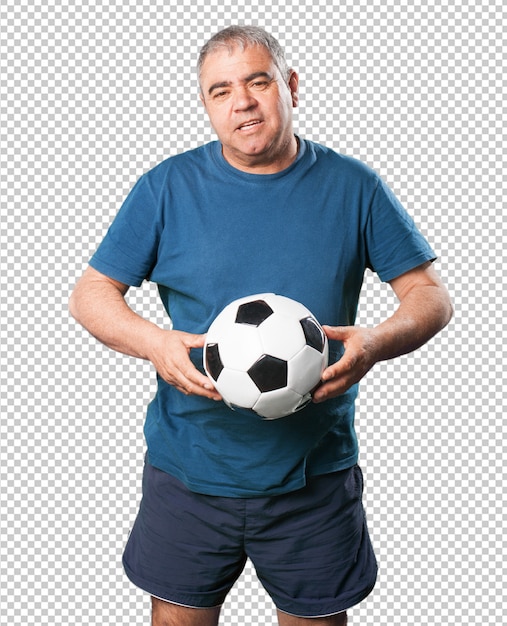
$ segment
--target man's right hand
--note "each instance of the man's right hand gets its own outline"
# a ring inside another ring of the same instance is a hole
[[[190,349],[195,348],[203,348],[206,335],[192,334],[174,330],[160,332],[159,340],[155,342],[148,357],[155,367],[159,375],[167,382],[186,395],[196,394],[215,400],[220,400],[221,396],[216,390],[207,376],[197,370],[189,357]]]
[[[129,286],[88,267],[75,286],[69,302],[70,311],[74,318],[96,338],[110,348],[125,354],[151,361],[162,378],[186,395],[195,394],[217,400],[222,399],[209,379],[196,368],[189,357],[191,348],[203,348],[205,336],[172,330],[164,330],[135,313],[128,305],[125,299]]]

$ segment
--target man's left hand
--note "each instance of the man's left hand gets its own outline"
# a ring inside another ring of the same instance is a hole
[[[375,330],[354,326],[336,327],[324,326],[323,329],[330,340],[342,341],[345,351],[341,359],[324,370],[322,377],[322,383],[313,394],[313,401],[318,403],[342,394],[348,390],[351,386],[361,380],[377,361],[375,346]]]

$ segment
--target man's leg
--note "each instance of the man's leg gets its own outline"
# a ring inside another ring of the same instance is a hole
[[[319,618],[300,618],[278,611],[278,618],[279,626],[346,626],[347,622],[347,614],[344,612],[332,616]]]
[[[217,626],[218,624],[221,606],[207,609],[205,608],[200,609],[184,607],[177,605],[152,597],[152,626]]]

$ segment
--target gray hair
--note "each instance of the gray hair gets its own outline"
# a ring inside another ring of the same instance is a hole
[[[253,26],[231,26],[222,30],[213,36],[202,48],[199,55],[197,67],[199,79],[200,79],[203,64],[208,55],[221,48],[227,48],[231,53],[235,46],[239,46],[243,50],[249,46],[260,45],[267,49],[285,81],[289,79],[291,70],[286,61],[284,52],[278,41],[261,27]]]

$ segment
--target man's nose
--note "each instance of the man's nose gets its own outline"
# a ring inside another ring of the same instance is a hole
[[[246,110],[251,108],[257,104],[257,101],[253,95],[250,91],[247,86],[241,86],[234,90],[233,97],[234,98],[233,102],[235,110]]]

